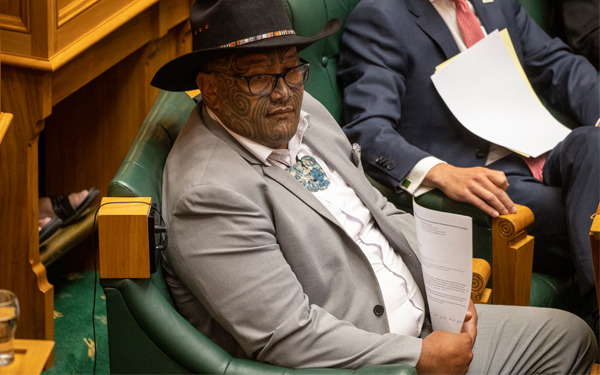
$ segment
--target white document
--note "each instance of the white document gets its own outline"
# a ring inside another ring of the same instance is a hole
[[[431,314],[433,330],[443,330],[454,333],[459,333],[468,308],[470,298],[472,282],[472,217],[436,211],[425,208],[413,201],[413,205],[417,237],[419,244],[420,256],[428,302]]]
[[[567,136],[570,130],[555,119],[545,108],[529,87],[511,57],[507,48],[498,32],[494,31],[475,45],[458,55],[435,73],[431,77],[435,87],[448,107],[463,126],[473,133],[489,141],[528,156],[536,157],[553,148]]]

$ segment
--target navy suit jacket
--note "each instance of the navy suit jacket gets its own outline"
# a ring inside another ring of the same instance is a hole
[[[432,155],[460,167],[484,166],[489,148],[489,143],[467,131],[451,114],[433,86],[430,78],[438,64],[459,53],[457,45],[443,20],[429,0],[362,0],[348,18],[343,38],[338,72],[344,91],[346,124],[344,130],[352,142],[357,142],[362,146],[363,163],[368,173],[389,187],[396,187],[420,159]],[[487,33],[507,27],[519,58],[538,96],[582,125],[594,125],[600,116],[600,90],[598,74],[592,65],[583,58],[572,54],[569,48],[558,39],[551,39],[526,13],[517,0],[495,0],[484,3],[480,0],[472,0],[476,13]]]

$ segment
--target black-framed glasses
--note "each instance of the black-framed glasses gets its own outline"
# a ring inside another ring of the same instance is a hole
[[[218,71],[213,71],[213,73],[219,73],[238,78],[243,78],[247,83],[249,93],[254,96],[262,96],[271,94],[274,90],[280,77],[283,78],[286,84],[291,88],[296,88],[305,84],[308,79],[310,63],[303,59],[299,59],[300,63],[299,65],[286,69],[282,72],[277,74],[270,74],[266,73],[262,74],[250,75],[249,76]]]

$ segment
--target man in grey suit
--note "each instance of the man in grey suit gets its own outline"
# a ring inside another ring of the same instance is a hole
[[[156,75],[152,84],[163,89],[183,91],[199,87],[203,96],[179,135],[168,158],[163,175],[163,213],[171,236],[165,256],[165,275],[180,313],[194,326],[234,356],[253,359],[287,367],[333,367],[354,368],[378,364],[405,363],[416,367],[419,373],[588,373],[598,352],[592,331],[577,317],[564,311],[504,306],[469,306],[460,334],[431,330],[423,278],[416,248],[413,218],[390,204],[367,182],[360,161],[360,147],[350,144],[327,110],[302,89],[308,77],[308,64],[298,59],[297,51],[339,29],[339,20],[331,20],[315,37],[298,37],[292,29],[280,0],[245,1],[235,0],[196,0],[190,14],[195,51],[167,63]]]

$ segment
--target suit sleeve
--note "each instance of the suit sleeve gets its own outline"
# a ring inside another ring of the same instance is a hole
[[[368,174],[387,186],[396,188],[417,162],[430,154],[414,146],[401,136],[396,129],[402,115],[402,102],[406,91],[404,70],[408,69],[407,57],[403,47],[403,36],[399,34],[400,28],[392,16],[374,2],[373,4],[362,4],[360,11],[355,10],[348,19],[342,41],[338,75],[344,88],[344,111],[346,124],[344,130],[351,141],[360,143],[363,151],[363,164]],[[377,163],[377,157],[393,159],[398,163],[392,168]]]
[[[510,34],[514,42],[516,34],[523,54],[523,65],[528,77],[539,96],[545,99],[551,106],[560,110],[575,120],[579,125],[592,126],[600,119],[600,79],[596,70],[586,59],[581,56],[573,54],[567,45],[558,38],[551,39],[535,22],[526,12],[516,0],[510,0],[514,14],[508,14],[507,18],[516,20],[517,33]]]
[[[276,240],[275,229],[268,212],[246,197],[224,187],[209,185],[195,186],[177,203],[170,220],[171,236],[169,262],[183,282],[208,311],[237,341],[249,357],[257,360],[291,368],[314,367],[335,367],[354,368],[377,364],[405,363],[414,366],[420,357],[421,339],[393,334],[376,334],[359,329],[348,322],[337,319],[322,308],[311,304],[296,276],[284,257]]]

